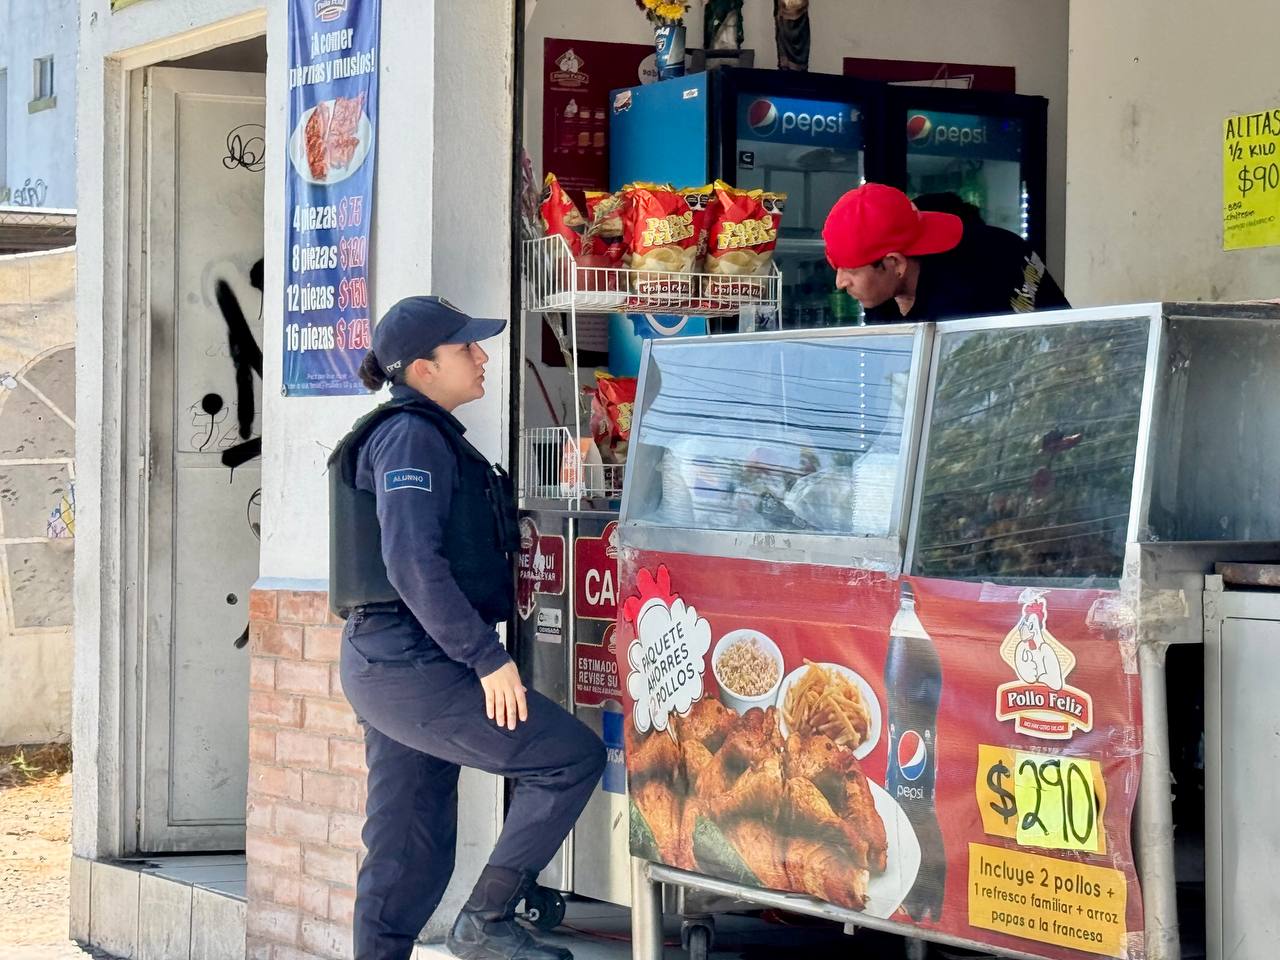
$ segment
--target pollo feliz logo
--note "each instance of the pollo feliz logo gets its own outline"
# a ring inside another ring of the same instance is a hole
[[[625,620],[634,626],[636,634],[628,649],[629,673],[627,679],[628,693],[634,702],[633,721],[638,732],[667,729],[671,712],[686,714],[704,694],[705,659],[711,644],[711,624],[671,591],[670,574],[665,566],[659,566],[656,574],[641,569],[636,580],[637,594],[623,603],[622,613]]]
[[[996,714],[999,721],[1013,720],[1018,733],[1045,740],[1070,740],[1076,731],[1087,732],[1092,729],[1093,704],[1091,695],[1066,683],[1067,678],[1076,666],[1076,657],[1048,630],[1048,602],[1042,592],[1027,589],[1021,595],[1022,614],[1017,624],[1006,636],[1000,648],[1000,655],[1020,679],[998,686]]]

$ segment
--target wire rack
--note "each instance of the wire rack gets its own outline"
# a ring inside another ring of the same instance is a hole
[[[581,406],[583,394],[578,363],[578,314],[639,313],[702,317],[740,315],[757,320],[781,310],[781,278],[775,264],[770,263],[768,273],[756,276],[646,271],[594,265],[573,256],[566,241],[560,235],[523,241],[522,306],[527,313],[564,315],[558,335],[572,379],[574,412],[571,424],[521,429],[520,500],[558,501],[566,508],[581,506],[583,501],[616,500],[621,497],[625,464],[602,463],[585,426],[588,419]]]
[[[574,428],[563,426],[528,429],[522,432],[520,494],[522,498],[561,500],[596,499],[615,499],[621,495],[624,464],[608,464],[592,460],[589,443],[576,439]]]
[[[552,236],[524,241],[525,279],[523,294],[524,309],[531,312],[627,312],[698,316],[734,316],[748,309],[760,311],[780,308],[781,277],[775,264],[770,262],[767,274],[739,275],[653,271],[593,265],[585,258],[575,258],[563,237]]]

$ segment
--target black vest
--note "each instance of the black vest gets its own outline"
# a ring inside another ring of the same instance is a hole
[[[427,399],[397,399],[387,402],[357,421],[329,458],[330,494],[330,609],[344,619],[355,606],[403,601],[389,580],[383,560],[375,494],[355,487],[358,453],[373,429],[391,416],[419,415],[434,424],[456,455],[458,474],[445,533],[444,552],[456,583],[484,621],[492,625],[510,618],[514,599],[513,556],[520,543],[512,482],[501,468],[492,464],[466,440],[442,409]]]

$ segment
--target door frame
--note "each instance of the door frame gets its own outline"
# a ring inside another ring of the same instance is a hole
[[[80,449],[92,451],[81,473],[96,472],[98,504],[82,506],[87,519],[99,514],[100,528],[94,552],[77,550],[77,697],[82,715],[75,724],[78,753],[73,841],[76,855],[111,859],[148,852],[142,849],[143,670],[147,558],[147,488],[150,459],[150,316],[147,236],[146,113],[143,76],[147,67],[247,40],[269,36],[265,9],[185,34],[170,37],[103,60],[105,99],[101,107],[103,165],[101,235],[93,238],[101,259],[83,264],[82,269],[101,268],[99,303],[78,297],[78,323],[101,325],[102,394],[81,398],[116,414],[104,416],[101,435],[82,438]]]

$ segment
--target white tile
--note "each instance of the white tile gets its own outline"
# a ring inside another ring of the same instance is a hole
[[[96,861],[91,864],[89,942],[124,960],[136,960],[139,910],[140,872]]]
[[[72,856],[70,868],[70,922],[69,937],[79,941],[88,942],[90,929],[90,885],[91,861],[81,857]]]
[[[192,888],[188,885],[144,872],[139,879],[138,960],[187,960],[190,955],[192,908]]]
[[[178,866],[165,865],[156,869],[151,869],[145,872],[153,875],[167,877],[183,883],[194,884],[203,884],[233,881],[242,881],[246,879],[246,864],[225,864],[223,865],[200,865]]]
[[[193,892],[192,930],[190,960],[245,960],[246,904],[244,900],[231,897],[212,890],[196,887]]]

